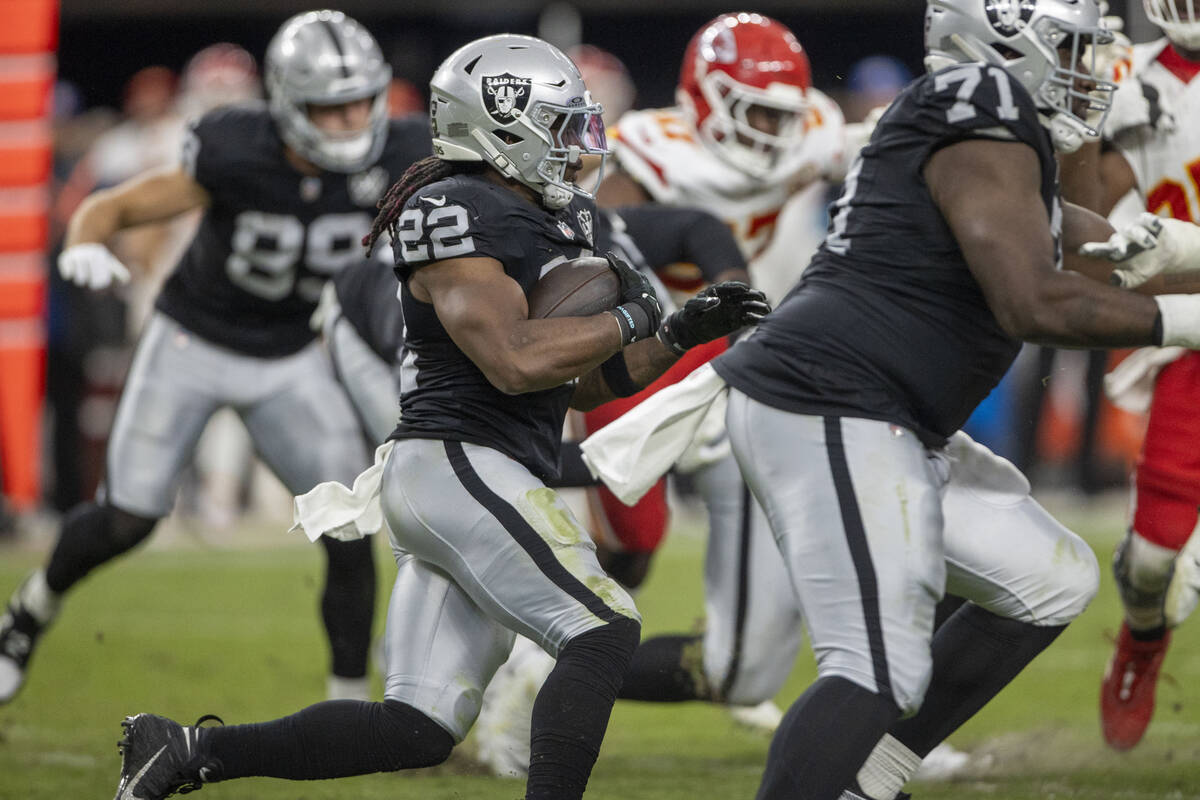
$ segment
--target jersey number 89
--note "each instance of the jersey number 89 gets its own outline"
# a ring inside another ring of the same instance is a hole
[[[256,296],[275,301],[284,299],[294,291],[304,300],[316,303],[326,279],[362,255],[358,244],[371,226],[371,217],[364,212],[326,214],[315,218],[307,227],[295,216],[250,210],[237,215],[226,267],[228,276],[235,285]],[[297,266],[302,257],[307,270],[317,274],[300,275]]]

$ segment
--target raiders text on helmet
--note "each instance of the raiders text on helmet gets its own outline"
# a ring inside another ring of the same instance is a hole
[[[533,37],[506,34],[482,38],[459,49],[444,61],[430,82],[434,152],[443,160],[487,162],[506,177],[515,180],[541,194],[545,206],[552,209],[565,207],[575,194],[592,195],[566,178],[566,170],[584,154],[608,154],[600,106],[593,102],[576,65],[553,45]]]
[[[283,140],[300,155],[323,169],[348,173],[362,170],[378,159],[385,145],[388,121],[387,89],[391,79],[391,68],[384,60],[375,39],[360,25],[339,11],[322,10],[299,14],[286,21],[269,44],[265,59],[265,77],[271,112]],[[323,132],[308,117],[309,105],[336,105],[370,98],[372,102],[367,130],[343,136]]]
[[[1111,101],[1114,85],[1095,78],[1096,45],[1110,42],[1113,36],[1103,25],[1096,0],[929,0],[926,18],[926,67],[931,73],[953,63],[982,62],[1002,67],[1031,94],[1059,152],[1073,152],[1088,138],[1096,137]]]

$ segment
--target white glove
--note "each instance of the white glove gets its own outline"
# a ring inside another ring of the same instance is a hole
[[[1133,47],[1131,40],[1124,34],[1124,19],[1118,15],[1109,14],[1108,2],[1099,3],[1102,16],[1102,27],[1113,33],[1113,41],[1107,44],[1099,45],[1096,50],[1096,60],[1093,73],[1101,79],[1119,83],[1130,74],[1132,65]]]
[[[1194,350],[1200,350],[1200,294],[1166,294],[1153,297],[1158,307],[1162,325],[1162,346],[1178,346]]]
[[[63,278],[72,281],[78,285],[97,290],[107,287],[115,280],[123,284],[130,280],[130,272],[104,245],[97,243],[84,243],[71,246],[63,251],[58,258],[58,268]]]
[[[1109,279],[1113,284],[1128,289],[1137,287],[1159,274],[1168,275],[1200,270],[1200,226],[1186,221],[1160,217],[1143,211],[1136,220],[1115,233],[1105,242],[1084,243],[1079,249],[1079,255],[1110,260],[1118,265]]]

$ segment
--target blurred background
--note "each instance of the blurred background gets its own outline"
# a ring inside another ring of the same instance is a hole
[[[134,231],[112,246],[119,257],[146,265],[154,278],[97,294],[65,284],[52,267],[65,222],[86,194],[175,159],[184,120],[218,104],[260,95],[258,65],[269,38],[287,16],[317,6],[292,0],[121,0],[0,0],[0,234],[0,535],[20,529],[22,521],[48,518],[92,494],[100,477],[106,437],[135,336],[157,286],[186,244],[195,220],[184,220],[165,229]],[[391,97],[395,114],[422,112],[426,101],[425,84],[440,60],[470,38],[505,31],[539,35],[575,53],[613,121],[621,109],[672,105],[683,47],[701,25],[720,12],[742,10],[765,12],[790,26],[810,54],[815,85],[840,102],[851,122],[890,98],[921,69],[923,0],[766,0],[744,9],[706,0],[590,0],[575,2],[444,0],[346,0],[335,6],[361,21],[379,40],[397,75]],[[971,422],[971,433],[1025,468],[1038,487],[1094,493],[1122,487],[1141,438],[1142,419],[1113,409],[1100,395],[1100,378],[1121,353],[1056,352],[1031,347]],[[250,458],[240,423],[232,416],[215,418],[180,500],[179,512],[213,526],[228,526],[248,509],[283,517],[290,513],[289,497]],[[1136,43],[1155,37],[1138,3],[1115,1],[1112,10],[1127,17],[1126,31]]]

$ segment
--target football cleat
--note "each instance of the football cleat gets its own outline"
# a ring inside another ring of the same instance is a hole
[[[533,642],[521,637],[517,642],[508,660],[499,668],[484,694],[482,705],[474,730],[477,760],[488,768],[496,777],[521,778],[527,776],[531,747],[531,713],[536,697],[556,661]]]
[[[731,705],[727,706],[730,716],[736,724],[749,730],[769,736],[774,734],[782,720],[783,712],[773,700],[767,700],[754,706],[738,705]]]
[[[201,717],[194,726],[185,727],[167,718],[150,714],[140,714],[123,719],[121,724],[126,733],[117,746],[122,755],[122,765],[115,800],[161,800],[177,793],[188,793],[199,789],[210,779],[206,771],[213,768],[198,747],[199,725],[208,720],[223,721],[212,715]]]
[[[944,742],[939,744],[925,756],[913,777],[918,780],[927,781],[949,781],[970,764],[971,755],[959,750],[948,743]]]
[[[1126,623],[1122,623],[1114,654],[1108,665],[1102,682],[1100,699],[1102,733],[1107,744],[1117,750],[1130,750],[1141,740],[1153,714],[1155,702],[1155,692],[1159,671],[1170,640],[1170,631],[1166,632],[1160,640],[1140,641],[1133,638]]]
[[[0,704],[6,703],[12,700],[23,685],[26,671],[38,637],[44,628],[23,606],[15,603],[9,606],[0,618]]]

